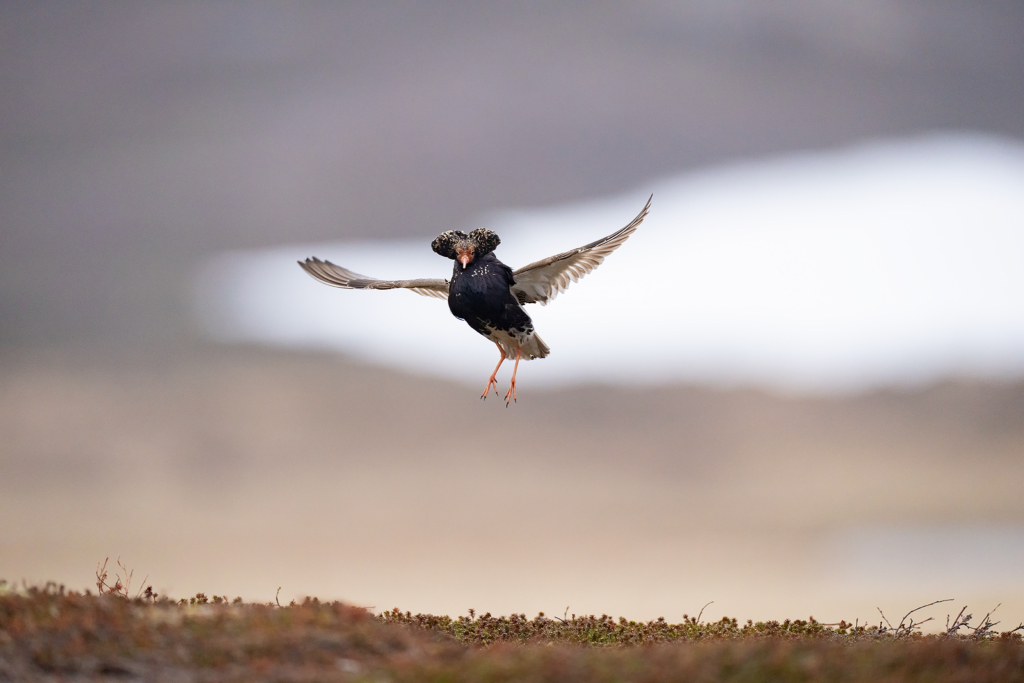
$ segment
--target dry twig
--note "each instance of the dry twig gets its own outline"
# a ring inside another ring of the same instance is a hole
[[[951,601],[953,599],[942,599],[921,606],[910,611],[904,616],[896,627],[893,627],[880,608],[877,608],[887,628],[880,622],[878,630],[884,633],[891,633],[893,638],[906,637],[912,635],[915,631],[915,629],[919,630],[921,625],[934,619],[931,617],[920,622],[916,622],[911,618],[908,624],[907,620],[913,613],[930,606],[944,602]]]

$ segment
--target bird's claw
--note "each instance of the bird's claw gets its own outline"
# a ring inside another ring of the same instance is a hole
[[[485,390],[481,396],[481,400],[486,400],[493,385],[496,396],[500,399],[500,395],[498,392],[496,379],[493,376],[489,381],[485,389]]]

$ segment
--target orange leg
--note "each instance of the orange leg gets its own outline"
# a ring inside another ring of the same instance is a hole
[[[516,374],[521,356],[521,346],[517,346],[516,359],[513,374],[511,380],[510,387],[505,397],[507,407],[511,399],[512,401],[516,401],[516,393],[515,389],[516,383]]]
[[[495,394],[498,395],[496,375],[502,364],[505,358],[505,354],[504,351],[499,344],[496,344],[499,350],[500,356],[499,362],[489,379],[481,398],[485,400],[488,395],[492,385],[494,386]]]

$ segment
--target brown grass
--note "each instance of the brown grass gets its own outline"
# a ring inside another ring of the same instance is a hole
[[[827,625],[811,620],[739,624],[728,617],[709,624],[694,616],[676,624],[585,616],[561,618],[477,615],[456,618],[408,614],[395,609],[378,616],[362,608],[310,599],[285,606],[246,603],[201,594],[177,602],[151,595],[132,599],[109,590],[99,595],[69,591],[54,585],[14,588],[0,582],[0,680],[98,679],[127,676],[146,679],[323,681],[340,680],[395,681],[907,681],[1024,681],[1024,647],[1019,630],[999,633],[980,624],[929,637],[903,620],[900,626]]]

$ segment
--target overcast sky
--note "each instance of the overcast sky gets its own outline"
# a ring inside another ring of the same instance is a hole
[[[3,2],[0,17],[0,337],[7,344],[77,340],[149,342],[188,338],[188,275],[209,252],[315,240],[432,235],[496,209],[549,206],[603,197],[706,165],[937,130],[973,130],[1023,138],[1024,6],[1017,2],[864,1],[855,3],[785,2],[492,3],[360,4],[49,2]]]

